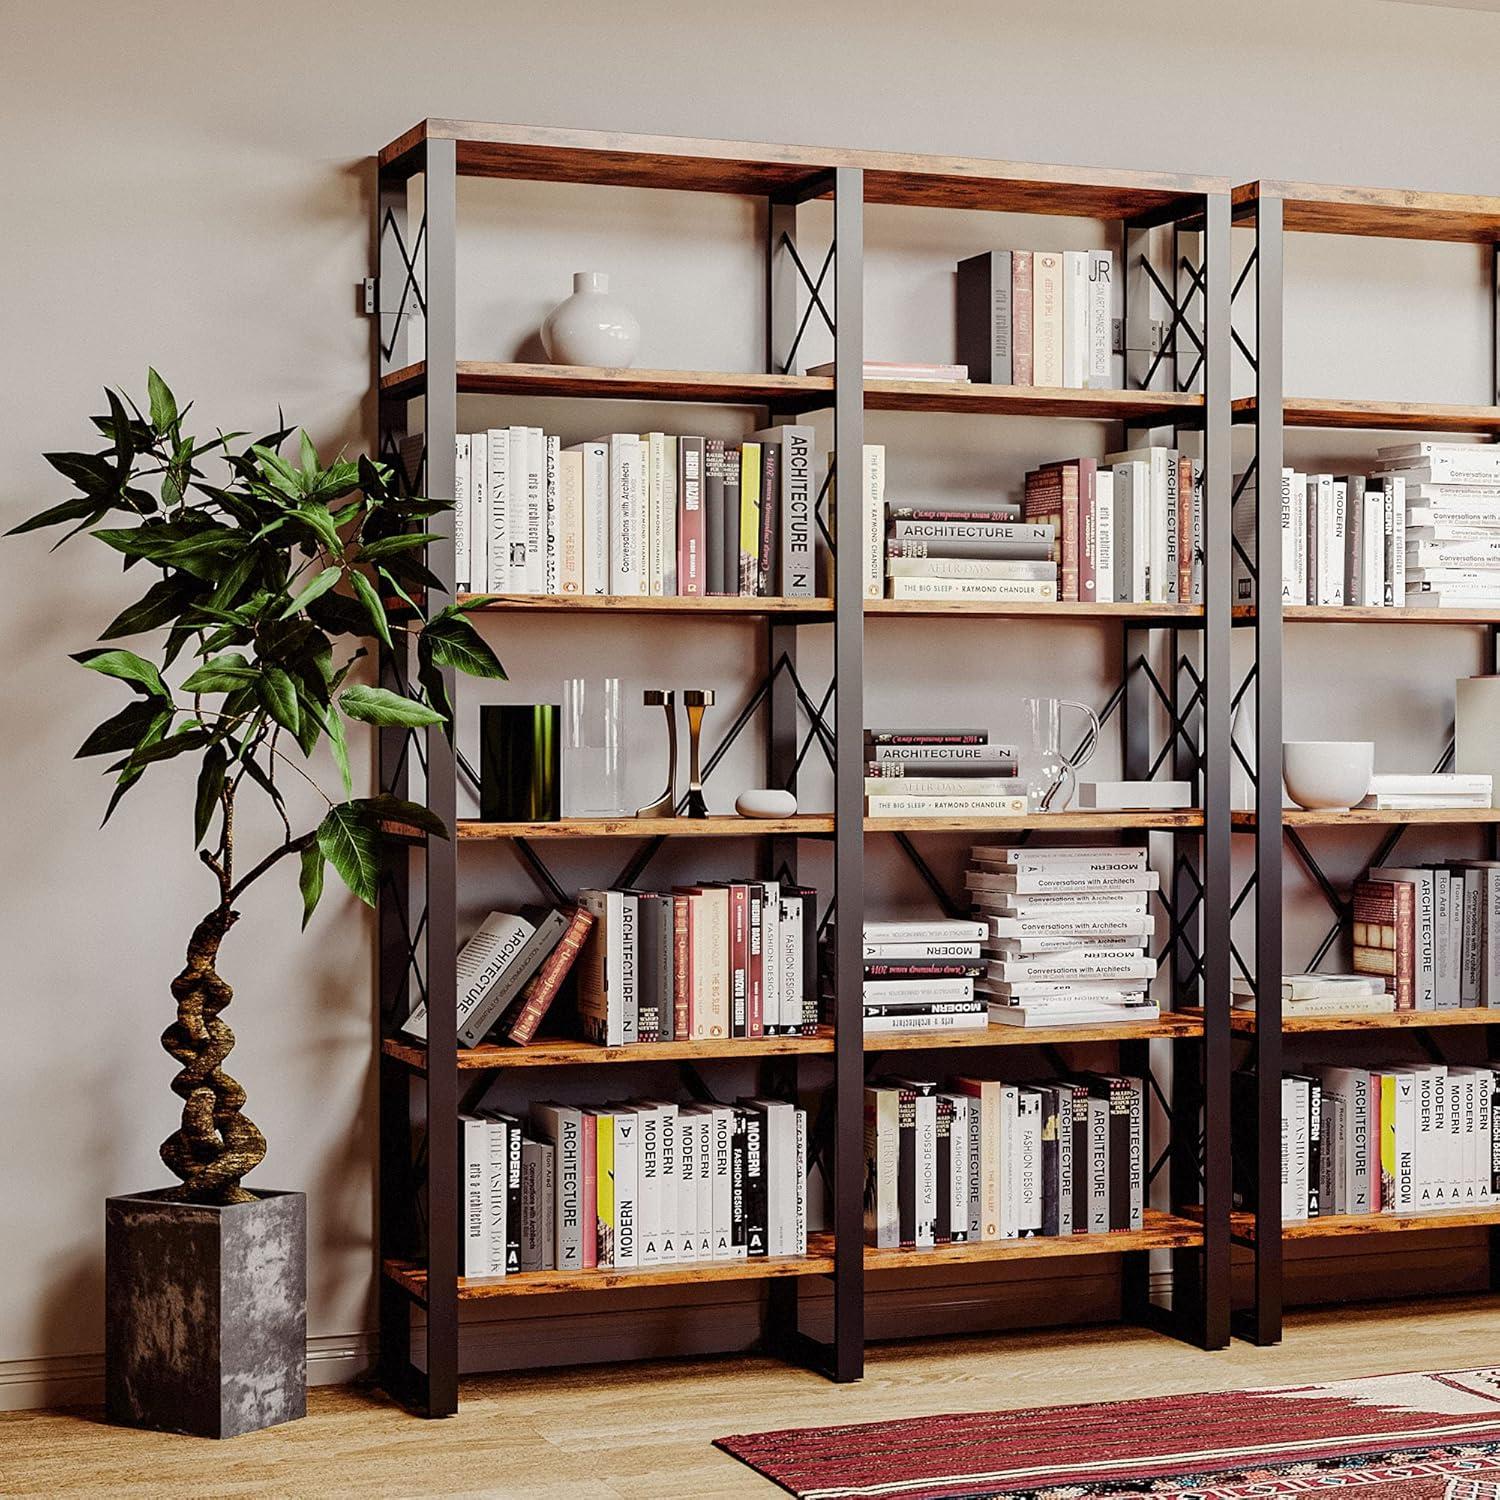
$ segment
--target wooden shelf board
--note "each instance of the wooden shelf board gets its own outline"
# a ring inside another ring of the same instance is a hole
[[[626,1046],[604,1046],[573,1039],[543,1038],[525,1047],[490,1044],[457,1050],[457,1069],[465,1071],[614,1064],[646,1064],[663,1061],[757,1058],[777,1056],[831,1054],[835,1047],[832,1027],[820,1027],[817,1036],[776,1036],[751,1039],[692,1040],[634,1044]],[[388,1037],[383,1043],[383,1052],[416,1070],[426,1071],[427,1049],[418,1042]]]
[[[1282,402],[1283,426],[1288,428],[1410,431],[1493,435],[1500,432],[1500,406],[1287,397]],[[1257,411],[1256,397],[1244,397],[1232,402],[1233,419],[1243,423],[1254,419]]]
[[[1134,421],[1146,418],[1190,422],[1201,419],[1205,408],[1203,396],[1187,393],[1122,390],[1100,390],[992,385],[965,381],[895,380],[871,379],[864,383],[864,407],[873,411],[918,411],[1068,418],[1101,421]]]
[[[1437,1210],[1425,1213],[1382,1213],[1362,1215],[1330,1215],[1284,1223],[1281,1230],[1284,1239],[1300,1239],[1359,1236],[1420,1230],[1436,1230],[1475,1227],[1500,1224],[1500,1205],[1489,1205],[1466,1209]],[[1234,1239],[1245,1244],[1254,1244],[1256,1237],[1254,1215],[1237,1211],[1231,1215],[1231,1234]]]
[[[1307,1032],[1426,1029],[1500,1024],[1500,1008],[1476,1008],[1441,1011],[1413,1011],[1360,1015],[1330,1015],[1297,1017],[1295,1002],[1283,1002],[1282,1034]],[[1257,1018],[1253,1009],[1231,1008],[1230,1029],[1237,1034],[1252,1035],[1257,1032]]]
[[[789,615],[832,619],[834,602],[825,598],[743,597],[728,596],[676,597],[524,595],[489,595],[459,594],[460,602],[470,603],[474,613],[533,612],[548,613],[670,615],[691,617],[726,616],[742,619],[768,615]],[[480,606],[472,603],[482,597],[486,602]]]
[[[1017,601],[981,601],[962,599],[871,599],[864,602],[866,616],[903,615],[931,615],[985,617],[1024,617],[1050,621],[1085,621],[1100,620],[1202,622],[1205,612],[1203,606],[1136,603],[1103,604],[1071,601],[1041,602]]]
[[[456,823],[459,840],[490,841],[517,838],[544,840],[579,838],[697,838],[824,835],[833,833],[834,821],[832,815],[809,814],[780,819],[756,819],[730,815],[716,815],[704,818],[574,818],[543,822],[488,822],[463,818]]]
[[[1078,811],[981,817],[865,817],[864,822],[865,833],[928,832],[949,832],[992,833],[1044,831],[1101,833],[1111,831],[1196,828],[1203,826],[1204,817],[1200,808],[1161,812],[1143,811]]]
[[[1200,1245],[1204,1239],[1201,1225],[1185,1218],[1147,1208],[1142,1230],[990,1241],[974,1241],[922,1249],[907,1248],[891,1249],[865,1248],[864,1258],[867,1271],[921,1270],[934,1267],[1003,1260],[1047,1258],[1102,1254],[1117,1254],[1140,1250],[1179,1248]]]
[[[699,1262],[618,1270],[532,1271],[499,1278],[458,1278],[458,1299],[466,1301],[569,1292],[603,1291],[731,1281],[764,1280],[831,1273],[834,1267],[832,1235],[824,1233],[810,1234],[806,1257],[748,1258],[731,1261]],[[425,1268],[409,1262],[386,1260],[383,1272],[419,1301],[425,1301],[428,1277]]]
[[[1294,808],[1281,810],[1282,825],[1290,827],[1327,826],[1487,825],[1500,822],[1500,808],[1457,808],[1390,810],[1377,809],[1317,810]],[[1241,829],[1254,829],[1258,818],[1253,810],[1234,810],[1231,815],[1233,827]]]
[[[1227,179],[1170,174],[1009,162],[988,159],[592,131],[445,119],[425,119],[379,152],[380,165],[410,172],[421,171],[420,149],[427,140],[454,140],[457,170],[462,175],[760,195],[790,189],[834,168],[851,167],[863,171],[866,202],[1040,213],[1111,219],[1161,211],[1184,197],[1229,190]]]
[[[1047,1046],[1202,1036],[1203,1021],[1201,1012],[1167,1014],[1152,1022],[1043,1027],[990,1025],[983,1029],[944,1031],[865,1034],[864,1041],[865,1053],[1005,1046]]]
[[[1287,623],[1374,624],[1427,624],[1453,626],[1500,624],[1500,609],[1468,610],[1445,608],[1283,605],[1282,618]],[[1232,613],[1235,621],[1253,621],[1256,616],[1255,606],[1235,606]]]
[[[1279,197],[1283,206],[1283,224],[1286,231],[1479,243],[1500,242],[1500,198],[1469,195],[1266,180],[1242,185],[1233,190],[1235,217],[1243,222],[1254,218],[1259,201]]]

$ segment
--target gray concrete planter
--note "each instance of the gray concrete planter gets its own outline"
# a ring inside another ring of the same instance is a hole
[[[264,1192],[253,1202],[223,1207],[165,1201],[160,1191],[109,1198],[106,1203],[106,1394],[109,1419],[121,1424],[214,1437],[230,1437],[302,1417],[306,1410],[306,1202],[301,1193]]]

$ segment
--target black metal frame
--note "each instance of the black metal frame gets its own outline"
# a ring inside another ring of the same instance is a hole
[[[1228,1340],[1228,947],[1212,938],[1229,927],[1229,355],[1229,196],[1217,193],[1185,199],[1169,212],[1121,225],[1122,264],[1154,227],[1170,224],[1173,273],[1165,278],[1145,263],[1172,316],[1144,381],[1205,390],[1206,606],[1202,621],[1137,619],[1122,626],[1121,682],[1103,709],[1106,721],[1118,711],[1128,775],[1196,778],[1206,819],[1203,831],[1172,834],[1172,877],[1162,890],[1173,1001],[1204,1000],[1205,1036],[1159,1044],[1173,1059],[1170,1099],[1153,1071],[1149,1043],[1122,1043],[1121,1065],[1145,1076],[1170,1125],[1170,1141],[1149,1161],[1151,1180],[1168,1167],[1173,1206],[1203,1205],[1205,1246],[1172,1254],[1177,1281],[1171,1313],[1151,1305],[1147,1251],[1124,1255],[1124,1312],[1210,1348]],[[458,844],[438,841],[391,854],[382,873],[379,931],[381,1038],[393,1036],[418,996],[428,1007],[427,1067],[417,1070],[380,1051],[380,1257],[426,1261],[425,1293],[381,1275],[379,1381],[397,1398],[428,1417],[453,1414],[458,1400],[457,1053],[453,965],[430,957],[455,953]],[[800,1328],[800,1277],[769,1284],[763,1330],[765,1345],[845,1382],[861,1377],[864,1359],[862,934],[863,892],[863,607],[858,546],[834,550],[833,674],[817,700],[798,675],[798,629],[817,617],[766,616],[765,676],[708,760],[708,772],[763,709],[769,782],[795,789],[802,764],[816,745],[834,770],[833,901],[844,915],[833,927],[834,1083],[822,1129],[834,1243],[832,1339],[816,1342]],[[455,142],[428,138],[379,171],[374,227],[378,280],[373,362],[377,391],[413,314],[424,317],[425,362],[419,383],[379,402],[379,452],[398,462],[410,400],[424,402],[422,472],[406,477],[436,497],[453,498],[457,419]],[[834,470],[859,474],[863,448],[863,173],[840,166],[773,195],[766,203],[766,369],[787,371],[815,311],[834,335]],[[473,772],[443,732],[384,730],[378,741],[380,787],[427,802],[448,824],[456,820],[458,779]],[[814,275],[797,242],[798,205],[832,197],[833,238]],[[858,485],[824,486],[818,524],[844,538],[860,535]],[[450,517],[435,518],[428,564],[448,589],[456,576]],[[782,836],[763,841],[763,868],[795,879],[799,840]],[[566,897],[532,843],[513,839],[515,853],[551,900]],[[791,1098],[800,1084],[796,1057],[765,1060],[763,1086]],[[382,681],[407,682],[413,665],[401,646],[381,658]],[[897,838],[946,910],[956,907],[904,833]],[[663,841],[646,837],[617,879],[637,880]],[[425,208],[414,235],[406,222],[409,182],[421,175]],[[1202,236],[1200,265],[1180,253],[1183,233]],[[425,1313],[425,1351],[418,1353],[414,1314]],[[1165,740],[1153,747],[1151,719],[1164,715]]]

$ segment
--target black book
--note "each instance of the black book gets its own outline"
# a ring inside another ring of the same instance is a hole
[[[1062,1199],[1062,1173],[1061,1146],[1064,1141],[1071,1148],[1071,1098],[1064,1089],[1044,1086],[1038,1089],[1042,1102],[1041,1125],[1042,1235],[1054,1236],[1071,1231],[1071,1203]],[[1070,1118],[1063,1121],[1064,1109]]]
[[[953,1179],[952,1129],[954,1105],[950,1096],[938,1095],[936,1099],[936,1151],[937,1197],[934,1237],[939,1244],[953,1240]]]
[[[1309,1218],[1320,1217],[1320,1203],[1322,1160],[1322,1092],[1320,1079],[1309,1075],[1293,1075],[1304,1079],[1308,1083],[1309,1097],[1308,1140],[1308,1195],[1307,1210]]]
[[[916,1242],[917,1188],[916,1091],[908,1086],[891,1085],[898,1088],[898,1182],[897,1189],[899,1241],[902,1246],[913,1246]]]
[[[784,894],[790,899],[800,900],[802,907],[802,940],[803,944],[801,1034],[805,1036],[815,1036],[818,1029],[818,918],[816,889],[809,887],[798,886],[784,888]]]
[[[1500,1065],[1489,1064],[1495,1069],[1490,1100],[1488,1102],[1491,1120],[1491,1136],[1490,1187],[1492,1194],[1500,1195]]]
[[[1072,1221],[1074,1233],[1087,1233],[1089,1220],[1089,1135],[1088,1089],[1080,1083],[1068,1082],[1059,1086],[1071,1097],[1072,1129]],[[1060,1115],[1060,1129],[1064,1122]]]
[[[637,1026],[639,1042],[657,1042],[662,1040],[662,1019],[660,956],[661,925],[664,919],[655,892],[632,892],[637,898],[636,969],[638,1021]],[[668,1012],[671,1005],[669,996],[667,1004]],[[671,921],[670,912],[664,920]]]
[[[989,741],[988,731],[979,730],[917,731],[876,730],[866,728],[863,738],[866,746],[894,746],[907,747],[937,745],[942,746],[974,746],[987,745]]]
[[[705,528],[704,567],[705,595],[722,595],[726,593],[724,568],[725,554],[724,533],[725,509],[724,505],[725,445],[722,439],[704,439],[704,458],[702,504]]]
[[[744,1193],[747,1255],[764,1257],[768,1254],[769,1212],[766,1117],[762,1111],[751,1104],[743,1104],[738,1111],[744,1118],[745,1162],[745,1182]]]
[[[747,1170],[747,1124],[745,1111],[737,1110],[733,1113],[730,1148],[731,1184],[731,1229],[730,1242],[733,1256],[747,1254],[747,1232],[748,1226],[746,1196]]]
[[[1130,1080],[1112,1075],[1097,1075],[1090,1080],[1090,1087],[1094,1097],[1106,1099],[1109,1109],[1108,1127],[1109,1131],[1109,1227],[1111,1231],[1128,1230],[1131,1226],[1131,1216],[1132,1100],[1133,1090]]]
[[[775,595],[780,527],[780,474],[781,444],[772,442],[763,442],[762,449],[761,525],[759,547],[757,593],[763,597]]]
[[[979,978],[984,976],[987,968],[983,960],[965,961],[931,960],[881,960],[865,962],[863,975],[866,980],[896,980],[918,978]]]
[[[723,530],[721,538],[725,587],[724,592],[731,595],[739,594],[740,550],[740,517],[742,470],[741,448],[737,445],[725,445],[724,453],[722,506],[723,510]]]
[[[1013,378],[1012,251],[998,250],[975,255],[958,263],[956,281],[956,360],[968,367],[969,379],[975,382],[1010,385]]]

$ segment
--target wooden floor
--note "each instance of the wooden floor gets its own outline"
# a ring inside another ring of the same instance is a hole
[[[315,1390],[306,1421],[223,1443],[113,1429],[91,1410],[0,1415],[0,1495],[62,1497],[484,1497],[488,1500],[715,1500],[783,1493],[709,1446],[715,1436],[773,1428],[1301,1382],[1412,1369],[1462,1368],[1493,1364],[1500,1314],[1492,1300],[1453,1301],[1402,1308],[1333,1309],[1294,1316],[1284,1344],[1267,1350],[1236,1342],[1228,1351],[1208,1355],[1149,1333],[1115,1329],[885,1345],[871,1350],[866,1380],[844,1388],[770,1361],[748,1358],[600,1368],[538,1376],[476,1377],[465,1382],[461,1415],[430,1424],[410,1417],[377,1396],[345,1387]]]

